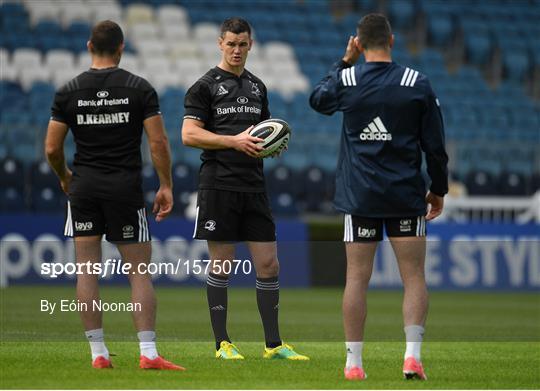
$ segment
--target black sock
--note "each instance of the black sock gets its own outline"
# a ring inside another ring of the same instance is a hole
[[[256,282],[257,302],[260,315],[262,320],[265,336],[265,340],[267,348],[273,348],[278,346],[282,343],[280,338],[278,321],[279,299],[279,286],[278,277],[262,278],[257,278]]]
[[[228,284],[228,277],[225,277],[209,273],[207,280],[207,296],[211,322],[216,342],[216,350],[219,350],[221,341],[226,341],[230,342],[226,327],[228,298],[227,290]]]

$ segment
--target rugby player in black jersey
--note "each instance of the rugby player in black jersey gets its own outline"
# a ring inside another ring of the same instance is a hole
[[[183,370],[183,368],[163,359],[156,351],[155,332],[156,302],[151,277],[141,265],[148,264],[151,256],[151,243],[141,185],[141,139],[143,127],[149,142],[152,159],[160,181],[160,187],[156,194],[153,209],[158,222],[168,217],[173,205],[170,152],[155,90],[146,80],[118,67],[124,46],[122,29],[113,21],[101,21],[94,27],[87,46],[92,58],[91,68],[74,78],[57,91],[48,128],[45,148],[48,161],[59,178],[62,189],[69,197],[64,235],[74,237],[77,263],[101,263],[101,239],[104,234],[108,241],[116,244],[125,264],[132,265],[128,274],[132,295],[133,319],[140,343],[140,367],[144,369]],[[92,352],[92,365],[96,368],[112,368],[109,352],[104,342],[101,312],[96,304],[99,300],[98,276],[81,267],[82,274],[77,275],[77,300],[87,308],[80,314]],[[69,129],[73,132],[76,148],[72,171],[68,168],[64,156],[64,141]]]
[[[263,141],[248,134],[252,126],[270,117],[266,87],[262,81],[244,68],[248,53],[252,45],[251,29],[247,21],[240,18],[230,18],[223,22],[218,43],[223,55],[220,63],[205,74],[188,90],[185,99],[185,113],[182,131],[183,144],[202,149],[197,208],[194,238],[207,240],[210,256],[213,261],[207,280],[207,294],[211,321],[216,343],[216,357],[224,359],[244,359],[237,347],[231,343],[226,327],[228,274],[231,269],[230,262],[234,259],[236,242],[247,242],[256,271],[256,292],[258,306],[264,329],[266,346],[263,354],[263,358],[274,359],[308,360],[308,357],[296,353],[291,346],[282,342],[278,326],[279,284],[278,280],[279,266],[277,255],[275,227],[265,189],[262,159],[256,157],[261,148],[256,142]]]

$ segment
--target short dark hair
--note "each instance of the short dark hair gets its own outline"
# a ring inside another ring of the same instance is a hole
[[[368,50],[371,49],[389,49],[390,41],[392,34],[391,26],[387,18],[381,14],[372,13],[365,16],[357,23],[357,32],[359,41],[363,48]]]
[[[249,24],[245,19],[237,17],[225,19],[221,26],[221,37],[223,37],[226,32],[231,32],[235,34],[239,34],[245,32],[247,32],[251,37],[251,28]]]
[[[91,33],[90,40],[93,46],[93,53],[99,55],[114,55],[120,46],[124,41],[124,36],[122,30],[118,24],[110,20],[106,20],[98,23],[94,26]]]

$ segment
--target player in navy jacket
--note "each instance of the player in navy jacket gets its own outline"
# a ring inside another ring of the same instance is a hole
[[[371,14],[361,19],[357,27],[357,37],[350,37],[344,58],[335,64],[329,73],[315,88],[310,98],[311,107],[321,113],[330,115],[337,111],[343,112],[343,123],[336,179],[336,192],[334,202],[337,209],[345,214],[345,240],[348,264],[343,307],[347,350],[346,379],[363,379],[365,375],[362,368],[361,352],[366,311],[366,292],[372,269],[377,242],[382,240],[384,226],[397,258],[405,289],[403,311],[407,347],[403,371],[406,377],[425,378],[420,358],[420,348],[428,304],[427,292],[424,273],[425,249],[425,221],[435,218],[442,212],[444,196],[448,191],[447,168],[448,159],[444,145],[444,127],[438,101],[426,76],[415,70],[392,62],[391,51],[394,40],[388,20],[383,15]],[[422,150],[425,154],[428,174],[431,180],[430,191],[426,194],[426,185],[421,174]],[[355,65],[361,53],[365,56],[366,63]]]

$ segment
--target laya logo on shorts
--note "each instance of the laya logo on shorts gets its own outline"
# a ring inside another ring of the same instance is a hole
[[[97,92],[97,97],[100,98],[105,98],[109,96],[109,92],[107,91],[101,91]]]
[[[206,221],[204,228],[209,231],[214,231],[216,228],[216,222],[213,220],[210,220]]]
[[[123,238],[126,239],[133,238],[134,236],[134,227],[131,225],[126,225],[122,227],[123,234]]]
[[[75,230],[80,231],[88,231],[92,230],[93,226],[93,223],[91,222],[75,222]]]
[[[358,230],[358,236],[362,238],[371,238],[375,237],[376,233],[376,229],[371,229],[359,227]]]
[[[400,232],[410,232],[412,229],[412,220],[410,219],[401,219],[400,222]]]

